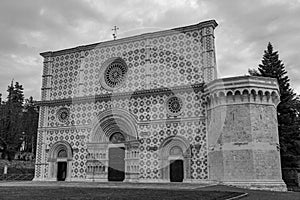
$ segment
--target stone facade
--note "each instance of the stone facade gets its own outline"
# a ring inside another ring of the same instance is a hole
[[[224,79],[217,79],[214,39],[214,30],[218,23],[212,20],[194,25],[120,39],[52,52],[40,53],[44,58],[42,89],[37,149],[35,180],[103,181],[168,182],[203,182],[220,181],[225,183],[244,186],[265,185],[283,191],[285,187],[281,179],[276,112],[278,101],[278,86],[275,80],[266,78],[240,77]]]

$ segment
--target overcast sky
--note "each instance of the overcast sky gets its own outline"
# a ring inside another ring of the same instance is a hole
[[[33,96],[36,100],[40,99],[42,60],[38,53],[50,50],[58,50],[112,39],[112,28],[115,24],[120,28],[118,36],[122,37],[193,24],[206,20],[215,19],[219,24],[215,32],[216,38],[217,62],[219,77],[226,77],[247,74],[248,68],[257,68],[269,40],[279,54],[285,65],[291,80],[291,86],[300,95],[300,0],[195,0],[89,0],[0,0],[0,91],[6,98],[6,90],[12,79],[21,83],[25,89],[25,97]]]

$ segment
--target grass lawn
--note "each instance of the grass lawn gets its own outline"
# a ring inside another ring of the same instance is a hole
[[[0,199],[23,200],[43,200],[66,199],[70,199],[74,200],[81,199],[92,199],[103,200],[107,199],[111,200],[115,199],[132,200],[152,200],[156,199],[163,200],[175,199],[182,200],[195,199],[200,200],[217,200],[226,199],[242,194],[242,193],[230,191],[213,191],[187,190],[178,189],[174,190],[160,189],[144,189],[138,188],[134,189],[114,188],[94,188],[72,187],[49,187],[41,186],[30,187],[22,186],[10,187],[2,186],[0,189]]]

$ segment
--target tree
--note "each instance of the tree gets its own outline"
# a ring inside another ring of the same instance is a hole
[[[23,91],[23,87],[17,81],[14,86],[12,82],[7,91],[8,93],[7,102],[2,103],[1,107],[0,126],[0,143],[2,154],[2,158],[7,158],[8,160],[12,160],[14,156],[15,152],[17,152],[22,142],[22,135],[23,107],[24,98]]]
[[[249,69],[249,74],[253,76],[261,76],[275,78],[277,79],[279,85],[280,95],[280,102],[277,108],[279,137],[281,150],[282,166],[285,167],[297,167],[296,161],[297,151],[298,146],[297,141],[300,135],[300,118],[299,114],[300,108],[300,104],[299,99],[293,91],[289,83],[290,80],[287,75],[287,72],[283,63],[279,58],[278,51],[273,51],[273,47],[271,43],[268,43],[267,50],[265,50],[263,55],[262,64],[259,64],[258,70],[253,69]]]
[[[35,154],[36,141],[37,137],[38,121],[39,113],[38,111],[39,109],[36,103],[33,99],[33,97],[29,97],[31,98],[25,100],[25,102],[23,112],[23,127],[22,129],[24,134],[23,135],[24,148],[23,151],[26,152],[30,152],[34,154]]]

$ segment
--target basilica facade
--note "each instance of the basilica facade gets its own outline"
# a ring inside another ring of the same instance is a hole
[[[63,50],[40,53],[43,58],[42,93],[41,97],[35,173],[35,181],[87,181],[164,182],[221,183],[251,188],[267,188],[277,190],[286,190],[281,174],[276,108],[279,101],[278,83],[275,79],[246,76],[218,79],[215,54],[214,31],[217,26],[216,21],[210,20],[193,25],[82,46]]]

